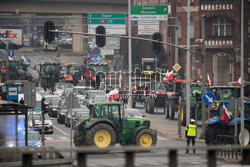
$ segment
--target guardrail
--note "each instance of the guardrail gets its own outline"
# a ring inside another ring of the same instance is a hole
[[[198,147],[200,146],[194,147],[154,147],[146,149],[144,148],[133,146],[118,148],[98,149],[95,147],[78,147],[73,149],[65,148],[50,148],[49,151],[52,152],[68,152],[72,151],[76,153],[76,159],[78,167],[87,167],[87,155],[95,153],[105,153],[111,150],[126,154],[125,155],[125,167],[135,167],[135,153],[148,152],[154,150],[168,150],[168,157],[169,161],[168,166],[173,167],[177,167],[178,151],[180,150],[184,150],[188,148],[190,149],[203,150],[207,152],[207,167],[216,167],[216,151],[225,150],[225,149],[230,150],[241,150],[242,158],[243,159],[239,162],[243,165],[250,164],[250,145],[248,146],[230,145],[232,146],[219,145],[221,146],[208,146]],[[32,150],[24,148],[0,148],[0,155],[8,153],[16,153],[22,155],[22,167],[31,167],[34,165],[32,159],[32,155],[38,153],[44,153],[48,152],[48,149],[43,149],[47,147],[37,148],[36,150]]]

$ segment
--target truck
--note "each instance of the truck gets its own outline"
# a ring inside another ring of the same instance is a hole
[[[19,46],[22,46],[23,44],[23,38],[22,29],[0,29],[0,40],[9,41],[10,41]]]
[[[90,109],[88,118],[85,119],[77,124],[74,135],[74,140],[75,146],[81,146],[85,145],[107,150],[108,149],[118,143],[122,145],[131,145],[131,144],[143,147],[144,148],[149,148],[156,145],[157,139],[157,131],[150,128],[150,121],[146,119],[142,118],[125,117],[124,109],[123,105],[119,102],[99,102],[90,104]]]

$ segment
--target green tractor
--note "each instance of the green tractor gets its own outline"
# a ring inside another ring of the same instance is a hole
[[[127,145],[132,144],[140,146],[144,148],[148,148],[156,145],[157,139],[157,131],[150,129],[150,121],[146,119],[142,118],[132,118],[134,117],[125,118],[124,114],[121,110],[121,104],[118,102],[100,102],[98,103],[94,103],[90,104],[89,117],[85,119],[81,122],[77,124],[74,135],[74,140],[75,146],[82,146],[84,145],[89,146],[93,146],[102,149],[111,147],[118,143],[122,145]]]

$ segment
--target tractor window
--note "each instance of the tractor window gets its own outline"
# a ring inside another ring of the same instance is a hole
[[[108,119],[110,114],[109,113],[108,106],[106,105],[104,106],[102,106],[101,109],[101,113],[103,118],[107,118]]]
[[[91,117],[94,118],[98,118],[99,117],[98,110],[97,106],[92,106],[92,110]]]
[[[112,114],[114,118],[119,118],[119,106],[117,105],[114,105],[110,106],[110,107],[112,111]]]

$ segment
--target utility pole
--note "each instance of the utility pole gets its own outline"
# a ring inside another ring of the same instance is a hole
[[[205,71],[205,16],[203,15],[200,16],[201,20],[201,24],[202,32],[201,30],[202,36],[201,46],[202,48],[202,93],[204,96],[205,92],[205,85],[206,79],[205,81],[206,76]],[[202,133],[200,137],[202,140],[204,137],[205,126],[206,114],[205,115],[206,108],[205,103],[202,103]]]
[[[189,52],[190,48],[190,0],[188,0],[187,3],[188,3],[187,6],[188,6],[187,9],[187,50],[188,48],[187,53],[187,61],[186,59],[187,63],[186,68],[187,73],[186,74],[187,78],[186,76],[187,81],[186,92],[186,124],[187,126],[190,122],[190,50]]]
[[[244,128],[244,0],[241,0],[241,132],[243,132]],[[241,142],[244,143],[244,142],[245,141]],[[243,139],[244,141],[244,136]]]
[[[131,43],[131,37],[130,39],[131,35],[131,2],[132,1],[128,0],[128,33],[129,37],[128,42],[128,56],[129,60],[128,58],[129,72],[129,93],[128,106],[131,107],[132,107],[132,84],[131,86],[132,78],[132,53],[131,48],[132,50],[131,46],[132,48]]]

